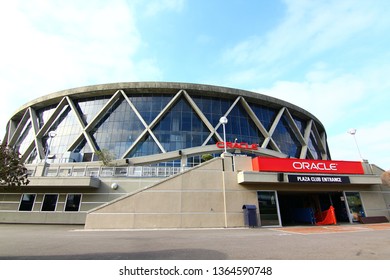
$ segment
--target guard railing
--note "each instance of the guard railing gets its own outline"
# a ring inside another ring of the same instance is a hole
[[[62,166],[50,167],[50,166],[45,169],[44,176],[51,177],[69,177],[67,176],[75,177],[116,177],[168,177],[179,173],[188,169],[188,167],[161,167],[139,166],[115,167],[99,166],[87,166],[83,167],[77,166]],[[32,177],[35,175],[36,167],[27,167],[28,171],[28,176]]]

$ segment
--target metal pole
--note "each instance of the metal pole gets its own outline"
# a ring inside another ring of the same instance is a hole
[[[355,142],[359,155],[360,158],[363,162],[363,158],[360,151],[359,146],[357,142],[356,137],[355,135],[357,130],[353,128],[351,129],[349,129],[348,132],[350,134],[353,136]]]
[[[353,136],[357,149],[361,160],[363,160],[363,158],[360,151],[356,138],[355,134],[353,134]]]
[[[228,225],[227,216],[227,210],[226,191],[226,185],[225,172],[225,168],[223,168],[222,177],[223,198],[224,212],[224,219],[225,227],[226,229]],[[223,128],[224,152],[223,154],[224,159],[223,158],[224,164],[225,164],[227,160],[224,156],[228,155],[227,154],[226,135],[225,126],[228,122],[228,119],[224,116],[220,118],[219,122],[222,124]]]
[[[225,124],[221,124],[223,125],[223,130],[224,144],[224,152],[227,153],[226,137],[225,126]]]

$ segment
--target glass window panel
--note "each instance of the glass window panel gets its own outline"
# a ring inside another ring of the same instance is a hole
[[[26,163],[30,164],[34,162],[35,161],[37,161],[37,152],[35,148],[33,150],[28,157],[26,161]]]
[[[93,161],[94,157],[93,158],[93,153],[91,152],[85,152],[84,154],[83,152],[83,157],[82,161],[85,162],[89,162]]]
[[[276,116],[278,110],[255,104],[250,104],[251,109],[253,110],[255,114],[262,124],[267,131],[269,131]]]
[[[131,152],[129,156],[130,157],[137,157],[150,155],[157,154],[161,153],[161,151],[159,147],[158,147],[156,143],[150,135],[147,135],[147,137],[139,143],[136,146]]]
[[[36,196],[36,194],[23,194],[21,198],[20,204],[19,207],[19,211],[32,211]]]
[[[226,141],[231,142],[237,142],[256,143],[260,145],[264,141],[264,137],[259,130],[240,103],[237,103],[235,107],[231,111],[227,117],[228,118],[228,122],[225,127],[226,127]],[[221,125],[218,129],[218,132],[221,136],[223,133],[223,128]]]
[[[149,155],[161,153],[161,151],[158,146],[153,139],[149,134],[146,134],[131,152],[129,156],[130,157],[136,157]]]
[[[167,151],[174,149],[180,149],[202,145],[209,136],[210,132],[190,106],[183,96],[159,122],[153,129],[157,137]],[[89,132],[98,149],[108,149],[121,157],[145,129],[141,122],[125,100],[122,98],[112,106],[95,128]],[[229,122],[226,127],[228,141],[235,141],[261,144],[265,139],[239,102],[228,115]],[[77,119],[71,111],[69,106],[65,106],[51,128],[57,132],[57,136],[53,139],[50,154],[55,154],[58,159],[63,155],[72,142],[80,135],[82,131]],[[172,98],[173,94],[128,93],[129,98],[147,123],[151,123]],[[206,96],[193,95],[189,92],[191,97],[209,121],[215,127],[219,122],[220,117],[224,115],[233,103],[234,99]],[[278,125],[273,137],[283,152],[291,156],[299,157],[301,146],[288,124],[283,117],[282,124]],[[76,107],[85,124],[90,122],[112,96],[102,96],[90,98],[74,100]],[[269,130],[278,110],[266,107],[259,104],[249,104],[254,112],[265,128]],[[40,128],[46,122],[56,107],[55,105],[37,111]],[[311,136],[308,144],[313,157],[318,158],[322,156],[315,138]],[[24,131],[18,142],[21,152],[25,149],[22,145],[27,142],[31,127]],[[75,150],[83,154],[92,152],[84,139]],[[294,120],[303,135],[306,125],[306,121],[294,116]],[[143,152],[134,154],[148,153],[156,148],[156,144],[152,141],[147,145],[152,145],[152,148],[142,148]],[[43,137],[43,147],[47,147],[48,137]],[[209,144],[216,141],[214,136]],[[222,126],[217,132],[222,133]],[[92,158],[92,154],[84,158]]]
[[[306,121],[303,120],[299,118],[295,117],[293,117],[294,120],[302,135],[303,136],[304,136],[306,125]]]
[[[311,131],[309,140],[308,147],[311,152],[312,155],[314,159],[320,159],[322,158],[320,149],[318,145],[314,134],[313,131]]]
[[[199,117],[184,98],[181,98],[159,122],[154,128],[153,131],[159,141],[167,152],[197,146],[201,146],[210,133]]]
[[[106,114],[99,122],[91,133],[97,147],[101,150],[106,149],[114,153],[116,158],[120,158],[125,153],[144,130],[145,128],[125,99],[121,98],[113,104]]]
[[[58,198],[58,194],[45,194],[43,199],[41,211],[55,211],[56,209],[57,202]]]
[[[79,211],[81,202],[81,194],[68,194],[66,200],[65,208],[64,211],[68,212],[75,212]]]
[[[222,117],[227,111],[233,103],[233,101],[229,99],[224,99],[212,97],[202,96],[198,96],[194,95],[196,96],[191,96],[193,100],[209,121],[214,127],[218,125],[220,117]]]
[[[54,111],[56,107],[56,105],[51,105],[53,106],[44,107],[46,108],[37,111],[38,122],[39,124],[39,128],[42,128],[43,126],[52,114]]]
[[[74,101],[76,107],[80,116],[82,116],[85,125],[86,125],[90,122],[109,100],[112,96],[102,96],[100,97],[96,97],[84,99],[82,99]]]
[[[260,216],[260,222],[261,226],[281,226],[278,207],[279,209],[277,195],[275,191],[258,191],[258,201]]]
[[[348,206],[350,213],[351,219],[353,222],[357,222],[359,221],[359,217],[365,217],[365,213],[359,192],[345,192],[345,193],[347,200]]]
[[[218,140],[215,135],[214,133],[213,135],[208,142],[207,145],[215,145],[218,141]]]
[[[282,152],[290,156],[291,157],[299,158],[301,149],[301,145],[290,126],[289,125],[287,120],[285,116],[283,116],[277,126],[272,136],[273,139],[276,143]]]
[[[157,116],[173,97],[173,95],[169,94],[150,94],[146,93],[144,94],[128,94],[129,98],[143,118],[147,124],[150,124]]]
[[[45,154],[49,147],[49,154],[54,162],[60,162],[63,154],[67,151],[68,146],[70,146],[81,133],[82,129],[76,120],[76,116],[71,110],[70,106],[66,106],[61,112],[58,117],[55,121],[50,127],[49,131],[54,131],[56,134],[56,136],[50,140],[49,139],[48,135],[45,135],[42,140],[44,144]]]
[[[32,121],[28,121],[23,130],[20,136],[16,142],[15,146],[15,150],[19,152],[22,156],[24,154],[26,150],[33,140],[34,138],[31,122]]]

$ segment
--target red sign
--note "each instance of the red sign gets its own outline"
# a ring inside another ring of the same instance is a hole
[[[320,160],[293,159],[257,157],[252,160],[253,170],[256,171],[283,172],[306,173],[319,173],[342,174],[364,174],[363,166],[361,162],[351,161],[342,161]]]
[[[244,142],[236,143],[238,142],[231,143],[233,142],[226,142],[226,148],[229,149],[242,149],[257,150],[258,148],[258,144],[249,144]],[[217,147],[222,149],[225,148],[224,142],[217,142],[216,145]]]

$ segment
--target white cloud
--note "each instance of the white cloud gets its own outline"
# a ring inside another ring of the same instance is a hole
[[[357,146],[352,135],[348,134],[347,130],[343,133],[331,136],[328,140],[333,159],[352,160],[360,160],[359,150],[362,157],[371,163],[375,164],[381,168],[386,170],[390,170],[390,145],[388,139],[390,139],[390,121],[386,119],[386,121],[368,126],[360,126],[356,127],[357,131],[355,136],[357,144]]]
[[[254,88],[258,92],[288,101],[309,111],[323,123],[328,134],[330,150],[334,159],[359,159],[353,140],[346,132],[350,125],[357,128],[363,157],[385,168],[390,168],[389,158],[390,144],[390,127],[388,110],[390,82],[388,75],[390,68],[385,62],[389,60],[390,54],[387,48],[388,40],[385,36],[390,30],[390,1],[357,1],[353,0],[337,1],[286,0],[286,13],[278,25],[265,34],[254,34],[226,50],[221,57],[224,64],[233,67],[228,75],[229,84],[242,84]]]
[[[2,135],[5,130],[5,125],[12,113],[25,103],[35,98],[52,92],[74,87],[92,84],[140,80],[147,76],[149,80],[159,79],[162,74],[156,65],[155,60],[136,56],[143,44],[141,36],[138,31],[132,7],[128,6],[125,1],[96,1],[92,3],[88,1],[5,1],[0,4],[0,32],[2,36],[2,43],[0,47],[0,82],[3,93],[8,94],[2,101],[0,117],[0,130]]]
[[[285,1],[287,11],[285,16],[278,26],[271,30],[265,35],[254,35],[225,50],[222,56],[223,62],[234,66],[235,72],[230,78],[236,82],[248,82],[249,80],[242,79],[245,74],[238,73],[237,67],[243,67],[246,73],[249,67],[261,77],[266,72],[268,78],[272,78],[281,73],[286,72],[326,51],[340,47],[347,42],[352,42],[357,38],[363,40],[363,45],[358,47],[364,48],[364,36],[374,34],[382,34],[390,25],[388,14],[390,10],[389,1],[376,1],[372,2],[347,0],[348,1],[293,1]],[[236,75],[240,78],[234,80]]]
[[[179,12],[183,9],[184,5],[184,0],[151,0],[147,2],[147,3],[145,11],[145,15],[149,17],[153,17],[157,15],[159,13],[166,11],[170,11]]]
[[[339,76],[334,76],[331,72],[317,70],[307,73],[307,79],[302,82],[280,81],[276,82],[271,88],[265,89],[259,89],[255,91],[287,101],[305,109],[316,116],[319,120],[323,122],[325,126],[331,126],[338,122],[340,119],[352,114],[351,110],[352,106],[362,100],[366,90],[366,86],[359,77],[353,75],[347,74]]]

